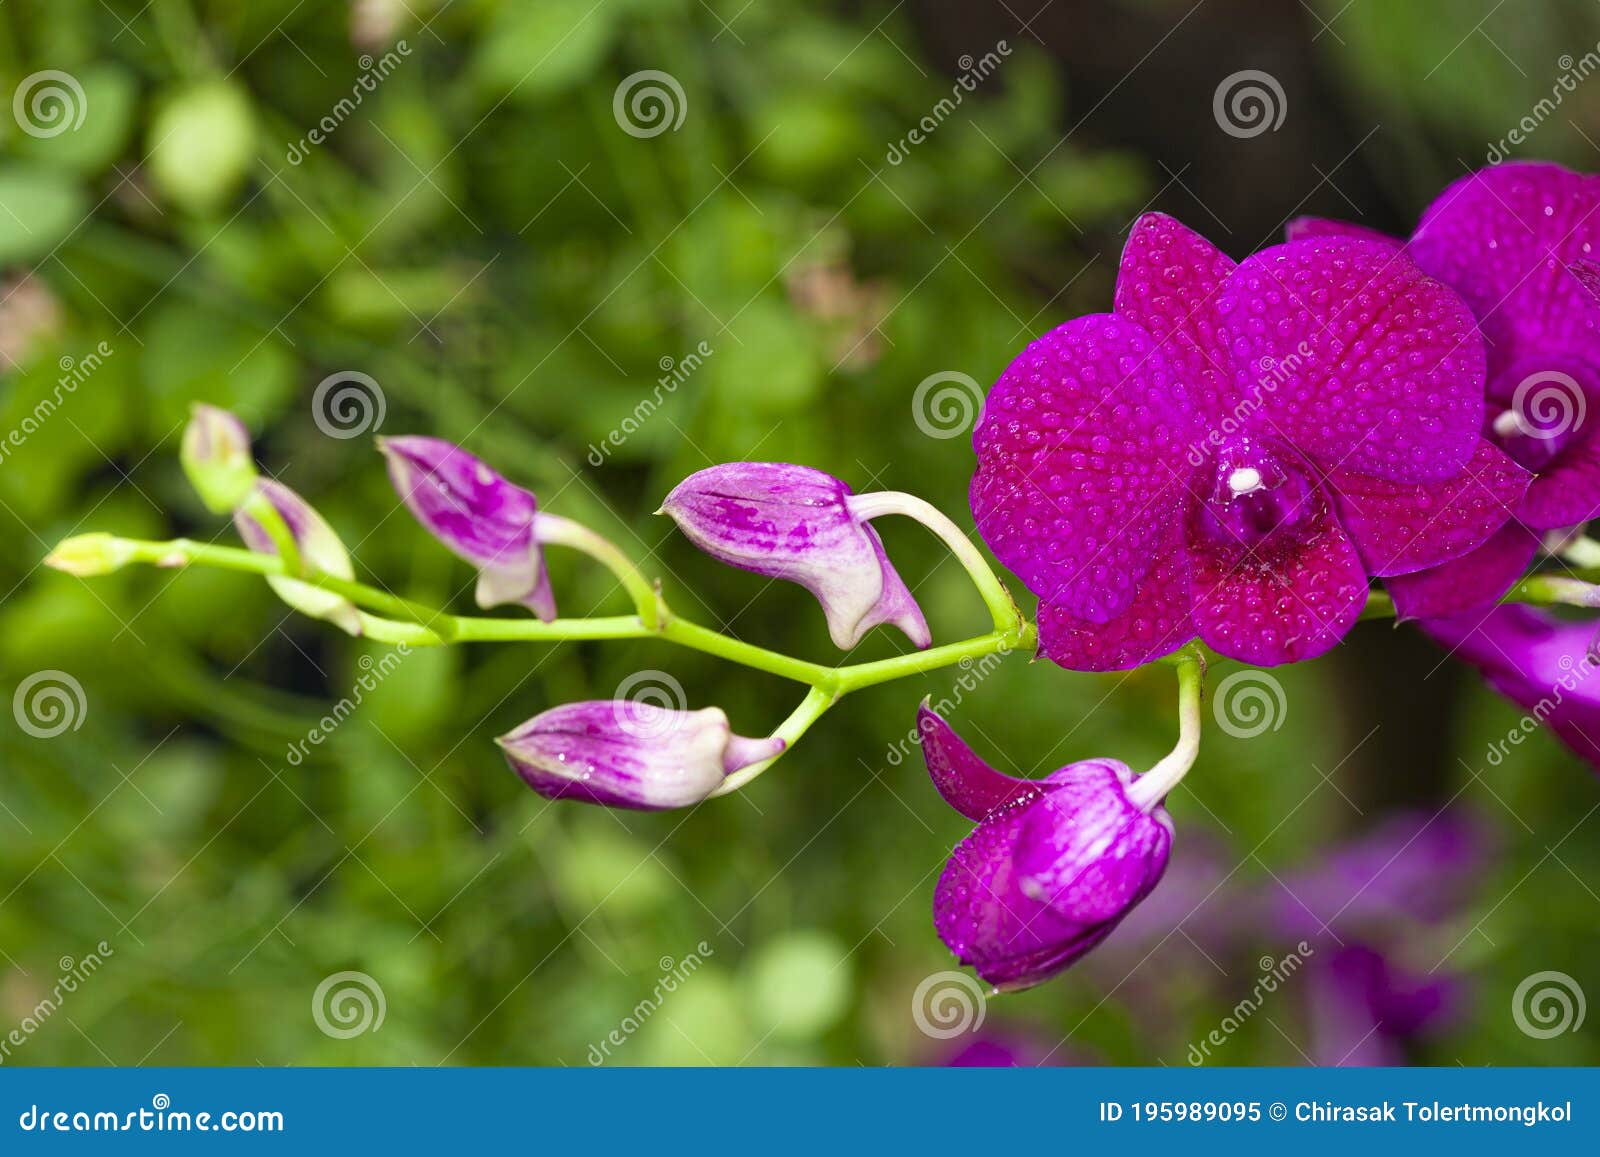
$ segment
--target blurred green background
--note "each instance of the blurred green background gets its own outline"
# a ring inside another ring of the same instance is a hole
[[[1108,308],[1121,237],[1141,209],[1173,211],[1238,257],[1276,239],[1293,213],[1328,213],[1403,232],[1440,185],[1473,167],[1600,41],[1600,11],[1584,0],[1500,6],[1490,0],[1096,0],[824,4],[785,0],[262,0],[9,0],[0,14],[0,273],[0,430],[0,691],[52,670],[82,686],[72,728],[48,738],[0,726],[0,1036],[35,1019],[4,1064],[580,1064],[692,955],[694,972],[603,1057],[617,1064],[937,1063],[975,1037],[934,1039],[912,1011],[920,984],[954,965],[930,928],[931,889],[949,847],[969,826],[936,799],[918,759],[897,757],[920,695],[955,696],[958,670],[851,698],[753,789],[682,814],[645,815],[545,805],[507,771],[490,739],[555,702],[606,697],[634,670],[662,669],[749,734],[775,725],[797,696],[783,683],[658,645],[484,646],[413,653],[302,763],[287,754],[383,652],[296,616],[247,575],[139,570],[85,583],[38,568],[52,543],[82,529],[233,540],[183,483],[176,438],[194,400],[235,408],[256,431],[258,459],[323,510],[371,577],[420,599],[469,608],[471,575],[398,511],[369,437],[330,437],[318,383],[364,373],[384,400],[381,430],[461,439],[560,513],[601,527],[661,577],[676,608],[756,642],[824,659],[832,650],[810,597],[699,558],[651,512],[678,478],[711,462],[749,457],[811,463],[863,487],[911,489],[965,520],[969,443],[914,417],[916,387],[936,373],[990,382],[1027,339],[1071,315]],[[1580,1064],[1600,1058],[1595,1026],[1543,1040],[1517,1029],[1511,993],[1530,973],[1556,969],[1600,995],[1600,821],[1595,777],[1544,735],[1492,768],[1483,752],[1518,716],[1409,633],[1371,624],[1326,660],[1286,671],[1278,726],[1246,740],[1213,729],[1175,812],[1181,846],[1204,848],[1237,890],[1300,873],[1398,808],[1470,807],[1493,836],[1444,918],[1389,935],[1383,951],[1469,986],[1450,1023],[1398,1046],[1423,1064]],[[1180,1063],[1292,941],[1266,915],[1220,947],[1169,924],[1031,992],[988,1001],[983,1029],[1066,1063]],[[1035,774],[1098,753],[1146,766],[1170,744],[1170,676],[1084,677],[1015,657],[961,698],[952,720],[1000,767]],[[887,545],[942,639],[984,630],[984,612],[963,576],[915,526],[890,524]],[[1214,1053],[1220,1063],[1299,1063],[1316,1054],[1313,1000],[1290,984]],[[1600,81],[1584,78],[1512,153],[1600,168]],[[1267,71],[1283,88],[1282,125],[1251,138],[1224,133],[1211,112],[1217,84],[1242,69]],[[317,987],[342,971],[364,972],[384,994],[382,1028],[343,1038],[317,1026]],[[681,124],[627,131],[614,105],[624,81],[647,69],[672,77]],[[559,551],[551,562],[564,614],[618,613],[627,605],[605,575]],[[61,131],[23,97],[46,69],[72,78]],[[44,1019],[38,1004],[104,940],[111,954]],[[1204,869],[1179,858],[1163,888],[1191,888]],[[642,399],[661,395],[662,407],[609,446]],[[904,641],[878,631],[855,657],[895,654]],[[701,342],[713,352],[659,391]],[[890,153],[927,116],[926,140]],[[962,88],[1003,41],[999,66]]]

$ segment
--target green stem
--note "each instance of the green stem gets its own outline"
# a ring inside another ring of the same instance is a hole
[[[917,496],[902,492],[884,491],[853,496],[848,500],[851,514],[864,521],[888,514],[897,514],[913,518],[934,532],[968,573],[991,614],[997,632],[1019,630],[1027,621],[1016,606],[1007,589],[994,573],[981,553],[962,530],[942,511]]]
[[[1179,692],[1179,737],[1173,750],[1150,769],[1134,781],[1127,793],[1129,801],[1149,811],[1159,804],[1182,779],[1193,765],[1197,757],[1201,738],[1201,711],[1205,666],[1202,660],[1191,657],[1179,663],[1177,669]]]
[[[792,748],[811,726],[839,700],[841,693],[813,686],[800,704],[772,734],[785,740],[784,751],[771,758],[748,766],[727,777],[707,798],[714,798],[740,789],[761,774]]]
[[[540,543],[566,546],[584,553],[607,567],[628,593],[634,604],[640,620],[648,630],[655,631],[661,622],[661,607],[657,591],[632,562],[615,544],[584,525],[557,515],[540,513],[535,516],[535,536]]]

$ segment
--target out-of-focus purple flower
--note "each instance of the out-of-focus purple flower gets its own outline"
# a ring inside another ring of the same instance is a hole
[[[705,799],[731,772],[781,754],[786,744],[780,737],[750,738],[733,735],[725,713],[716,707],[688,712],[630,700],[572,702],[544,712],[497,740],[514,770],[540,795],[630,809],[659,810],[688,806]]]
[[[871,628],[886,623],[899,627],[919,649],[931,645],[931,635],[920,608],[888,558],[877,532],[854,510],[859,497],[841,480],[813,468],[787,464],[738,462],[706,468],[684,480],[668,496],[661,508],[698,548],[722,562],[752,572],[801,584],[821,602],[833,642],[844,650],[854,647]]]
[[[1133,667],[1174,650],[1195,635],[1223,654],[1262,666],[1309,659],[1332,647],[1355,622],[1367,598],[1367,577],[1408,574],[1478,548],[1505,523],[1527,486],[1528,473],[1481,436],[1485,353],[1473,316],[1462,299],[1384,244],[1345,237],[1297,241],[1264,250],[1238,265],[1169,216],[1148,213],[1136,223],[1123,254],[1113,312],[1067,322],[1026,347],[990,391],[974,438],[979,463],[970,494],[980,532],[999,558],[1040,597],[1040,651],[1064,666],[1097,670]]]
[[[1600,331],[1594,260],[1600,253],[1600,180],[1543,162],[1510,162],[1477,171],[1449,185],[1424,213],[1409,242],[1383,237],[1384,243],[1460,293],[1474,311],[1488,345],[1485,435],[1536,476],[1515,509],[1516,521],[1480,549],[1431,571],[1395,577],[1387,583],[1402,617],[1454,615],[1493,604],[1527,568],[1540,543],[1541,532],[1576,525],[1600,514]],[[1383,238],[1358,226],[1303,218],[1290,226],[1290,238],[1351,234],[1351,229]]]
[[[424,528],[459,557],[480,569],[475,601],[483,608],[515,603],[527,606],[543,621],[556,618],[556,607],[537,531],[537,500],[532,493],[509,482],[480,459],[446,440],[422,436],[378,438],[394,489]]]
[[[1332,1067],[1393,1066],[1404,1062],[1402,1042],[1443,1028],[1456,1015],[1465,986],[1456,976],[1434,976],[1405,969],[1389,955],[1363,944],[1353,942],[1332,948],[1311,962],[1306,975],[1311,988],[1308,1005],[1311,1035],[1311,1059],[1318,1065]]]
[[[321,515],[290,488],[272,479],[262,478],[255,483],[255,495],[266,502],[282,521],[303,561],[327,575],[348,580],[355,578],[352,564],[341,540]],[[284,602],[304,614],[332,622],[351,635],[361,634],[360,614],[354,604],[343,596],[306,582],[275,575],[267,578],[268,583]],[[272,535],[251,511],[248,502],[234,511],[234,525],[250,551],[277,556],[279,551]]]
[[[244,424],[231,412],[209,405],[197,404],[184,431],[180,448],[180,460],[186,475],[207,508],[214,514],[230,514],[247,499],[258,477],[251,455],[250,435]]]
[[[1007,1026],[993,1029],[986,1028],[977,1034],[951,1042],[938,1063],[945,1067],[1068,1067],[1093,1065],[1097,1062],[1083,1051],[1043,1037],[1019,1027]]]
[[[1510,747],[1519,746],[1541,721],[1594,770],[1600,771],[1600,684],[1596,621],[1564,621],[1525,606],[1499,606],[1487,613],[1421,621],[1421,630],[1450,650],[1453,656],[1475,666],[1494,690],[1528,712],[1523,723],[1489,748],[1488,761],[1497,765],[1504,760]]]
[[[918,728],[924,756],[934,784],[946,801],[978,827],[956,847],[934,891],[935,930],[958,959],[1001,990],[1029,987],[1061,971],[1099,944],[1158,883],[1167,864],[1173,833],[1172,822],[1158,799],[1145,808],[1128,797],[1134,774],[1117,760],[1095,759],[1071,764],[1038,781],[1015,779],[992,768],[975,755],[941,717],[925,705],[919,709]]]

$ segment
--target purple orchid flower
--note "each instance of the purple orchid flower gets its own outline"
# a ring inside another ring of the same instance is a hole
[[[1174,650],[1195,635],[1225,655],[1259,665],[1301,661],[1325,652],[1354,624],[1367,598],[1367,577],[1408,573],[1458,557],[1481,545],[1505,523],[1528,485],[1528,473],[1480,436],[1485,351],[1471,313],[1459,297],[1388,247],[1356,238],[1322,238],[1271,247],[1237,265],[1195,232],[1164,215],[1147,214],[1135,224],[1122,257],[1113,313],[1079,317],[1030,344],[990,390],[974,439],[979,464],[970,494],[980,532],[998,557],[1040,598],[1040,652],[1064,666],[1095,671],[1137,666]]]
[[[512,603],[528,606],[542,621],[554,620],[557,612],[538,532],[538,502],[532,493],[511,483],[477,457],[447,441],[422,435],[378,438],[393,487],[422,526],[459,557],[480,569],[475,599],[482,609]]]
[[[1434,1032],[1448,1024],[1460,1010],[1466,985],[1458,978],[1417,972],[1400,965],[1392,956],[1365,944],[1350,942],[1313,961],[1307,975],[1312,992],[1307,1002],[1313,1063],[1328,1067],[1394,1066],[1404,1063],[1403,1042]]]
[[[567,799],[628,809],[659,810],[689,806],[706,798],[734,771],[781,754],[786,742],[779,737],[749,738],[733,735],[726,715],[718,708],[684,711],[629,700],[572,702],[544,712],[497,740],[512,767],[535,792],[552,800]]]
[[[1452,183],[1428,208],[1408,242],[1357,226],[1305,217],[1290,225],[1290,238],[1361,234],[1400,252],[1462,295],[1475,314],[1487,343],[1487,384],[1484,435],[1537,476],[1515,508],[1516,519],[1477,550],[1435,568],[1387,580],[1401,617],[1448,616],[1491,605],[1523,574],[1540,546],[1542,532],[1578,524],[1600,514],[1600,413],[1588,412],[1600,396],[1600,305],[1596,298],[1595,259],[1600,253],[1600,180],[1549,163],[1513,162],[1481,170]]]
[[[934,892],[935,930],[957,958],[999,989],[1020,989],[1036,984],[1063,970],[1099,944],[1158,883],[1166,867],[1173,835],[1172,822],[1160,800],[1140,800],[1130,768],[1109,758],[1073,763],[1036,782],[1010,777],[984,763],[926,703],[918,711],[918,730],[927,767],[938,791],[959,813],[977,822],[977,828],[955,848]]]
[[[323,517],[292,489],[274,480],[262,477],[255,483],[255,491],[277,513],[303,560],[327,575],[348,580],[355,578],[352,563],[340,539]],[[362,634],[360,613],[351,601],[329,590],[298,580],[275,575],[267,577],[268,583],[284,602],[305,615],[328,620],[352,635]],[[248,548],[257,553],[276,555],[280,552],[271,534],[245,504],[234,511],[234,525]]]
[[[710,467],[687,478],[668,495],[659,513],[666,513],[698,548],[722,562],[758,574],[795,582],[809,590],[822,605],[833,642],[842,649],[852,649],[874,626],[887,623],[901,629],[919,649],[931,646],[931,632],[914,597],[889,561],[881,540],[867,519],[892,511],[867,504],[873,495],[855,495],[844,482],[819,470],[798,465],[740,462]]]
[[[1489,749],[1488,761],[1497,764],[1504,760],[1507,747],[1519,746],[1539,722],[1549,727],[1562,742],[1594,769],[1600,772],[1600,678],[1594,674],[1600,665],[1595,621],[1565,621],[1523,606],[1500,606],[1485,614],[1423,620],[1419,625],[1424,632],[1480,671],[1492,689],[1529,713],[1522,724]]]

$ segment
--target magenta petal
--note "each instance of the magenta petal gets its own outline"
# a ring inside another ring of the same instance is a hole
[[[1497,377],[1508,366],[1551,351],[1582,349],[1596,340],[1592,298],[1566,266],[1600,252],[1600,180],[1545,162],[1509,162],[1464,176],[1446,188],[1425,212],[1407,250],[1421,267],[1459,292],[1477,315],[1489,347],[1490,377]]]
[[[1370,575],[1379,576],[1401,574],[1437,565],[1479,547],[1512,518],[1529,486],[1530,475],[1486,439],[1481,439],[1471,462],[1458,474],[1442,482],[1402,484],[1343,470],[1332,471],[1329,481],[1337,501],[1340,521],[1354,542]]]
[[[1328,469],[1339,467],[1401,482],[1441,480],[1459,471],[1471,458],[1479,439],[1484,393],[1484,348],[1473,317],[1460,298],[1395,251],[1373,242],[1326,238],[1274,246],[1243,261],[1219,297],[1242,391],[1259,378],[1260,366],[1275,366],[1273,382],[1249,422],[1253,429],[1284,439]]]
[[[1124,916],[1155,887],[1166,867],[1172,831],[1164,810],[1148,816],[1126,800],[1125,789],[1132,773],[1114,760],[1092,760],[1063,768],[1038,785],[1044,792],[990,813],[954,851],[935,890],[935,929],[958,958],[1000,988],[1019,988],[1034,984],[1063,969],[1101,942]]]
[[[1394,601],[1397,619],[1403,620],[1459,615],[1488,608],[1498,601],[1525,573],[1540,545],[1540,535],[1517,522],[1508,523],[1478,548],[1461,557],[1426,570],[1386,578],[1383,583]]]
[[[1596,770],[1600,770],[1600,679],[1597,674],[1595,621],[1565,622],[1524,606],[1496,607],[1487,614],[1427,620],[1419,624],[1426,634],[1450,649],[1454,656],[1478,668],[1492,689],[1552,728],[1563,742]],[[1497,765],[1507,757],[1504,743],[1491,750],[1489,761]]]
[[[815,468],[783,463],[736,462],[711,467],[693,474],[674,488],[661,507],[698,548],[722,562],[753,573],[795,582],[811,592],[822,606],[833,642],[844,650],[853,647],[875,626],[888,623],[902,630],[919,649],[931,645],[931,636],[919,606],[889,560],[876,530],[851,512],[851,489],[837,478]]]
[[[1039,597],[1095,623],[1111,619],[1132,603],[1139,581],[1150,567],[1150,554],[1177,513],[1183,461],[1196,432],[1193,407],[1182,377],[1140,326],[1104,313],[1071,321],[1031,343],[1007,368],[989,394],[973,439],[979,464],[971,488],[971,503],[981,535],[998,557]]]
[[[533,529],[538,506],[532,493],[509,482],[480,459],[448,441],[424,436],[402,436],[378,439],[394,489],[421,525],[456,555],[480,569],[476,600],[484,608],[513,603],[526,605],[547,622],[557,616],[543,555]]]
[[[1234,406],[1232,363],[1213,302],[1236,264],[1202,236],[1164,213],[1145,213],[1133,226],[1121,259],[1115,293],[1115,314],[1136,323],[1159,342],[1173,366],[1183,373],[1197,409],[1216,420]]]
[[[1292,219],[1285,228],[1285,239],[1290,242],[1331,237],[1340,237],[1374,242],[1398,250],[1404,246],[1405,241],[1382,232],[1359,224],[1333,219],[1307,216]]]
[[[1529,487],[1518,512],[1524,522],[1537,529],[1557,529],[1575,525],[1600,516],[1600,412],[1589,413],[1572,436],[1573,440],[1540,471]]]
[[[982,820],[994,811],[1038,793],[1040,784],[1000,773],[978,757],[944,720],[924,702],[918,709],[917,720],[918,737],[929,773],[939,794],[958,812],[970,819]]]
[[[1192,564],[1193,618],[1200,638],[1220,653],[1253,664],[1267,666],[1316,658],[1337,643],[1357,620],[1368,596],[1367,575],[1353,544],[1339,524],[1324,493],[1314,489],[1296,526],[1271,533],[1247,549],[1205,525],[1203,508],[1190,523],[1189,552]]]
[[[1039,653],[1068,669],[1091,671],[1131,669],[1170,653],[1195,636],[1191,612],[1190,562],[1183,546],[1184,530],[1182,519],[1174,519],[1171,532],[1158,548],[1150,570],[1140,582],[1131,605],[1103,625],[1078,618],[1056,603],[1041,602],[1038,613]]]
[[[1148,814],[1127,800],[1126,790],[1133,777],[1128,767],[1114,760],[1103,759],[1078,762],[1053,774],[1047,781],[1051,788],[1029,808],[1018,840],[1016,862],[1019,887],[1028,898],[1048,904],[1055,913],[1090,924],[1116,919],[1153,889],[1166,865],[1174,830],[1164,807]]]

